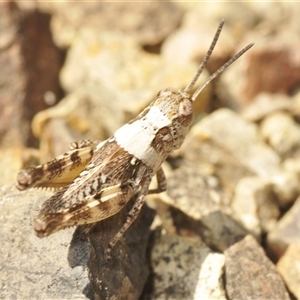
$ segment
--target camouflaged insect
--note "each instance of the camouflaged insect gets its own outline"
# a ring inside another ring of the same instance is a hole
[[[122,228],[110,242],[107,251],[108,256],[112,248],[138,216],[147,194],[158,193],[166,190],[166,179],[161,166],[164,161],[171,151],[179,148],[183,142],[193,118],[193,103],[205,86],[254,45],[250,44],[238,53],[218,70],[201,86],[191,95],[191,91],[206,65],[219,37],[224,21],[222,21],[219,26],[211,45],[196,74],[192,81],[184,90],[166,89],[159,92],[156,99],[135,118],[117,130],[113,136],[104,142],[88,141],[83,141],[71,144],[71,150],[47,163],[33,168],[20,171],[17,184],[18,189],[23,190],[34,187],[50,187],[61,188],[55,194],[43,203],[38,213],[33,216],[33,227],[38,237],[44,237],[70,226],[95,223],[118,213],[134,195],[138,195],[134,204]],[[150,181],[155,174],[157,179],[157,189],[149,190]]]

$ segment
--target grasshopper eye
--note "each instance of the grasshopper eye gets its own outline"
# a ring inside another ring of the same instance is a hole
[[[190,125],[193,119],[193,112],[192,101],[188,99],[185,99],[181,101],[178,108],[178,116],[179,114],[178,120],[182,126],[187,127]]]

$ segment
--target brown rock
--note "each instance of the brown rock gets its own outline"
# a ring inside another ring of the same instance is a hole
[[[254,48],[253,49],[249,56],[248,83],[244,91],[244,99],[249,101],[257,94],[261,91],[264,91],[272,93],[276,93],[291,94],[295,88],[299,85],[300,79],[299,73],[300,67],[300,62],[294,59],[294,53],[296,53],[299,48],[299,44],[294,43],[294,41],[287,43],[282,43],[282,39],[279,35],[276,39],[274,36],[270,39],[266,39]]]
[[[46,92],[51,91],[58,100],[62,94],[59,87],[58,78],[58,73],[61,66],[63,55],[53,44],[49,27],[50,16],[34,9],[28,10],[22,10],[13,2],[1,2],[1,30],[4,29],[4,36],[0,42],[1,46],[0,59],[2,70],[0,77],[0,94],[2,111],[0,122],[1,144],[7,146],[20,145],[31,145],[35,142],[30,131],[30,122],[33,116],[39,111],[48,107],[43,98]]]
[[[238,299],[276,299],[281,300],[286,299],[290,299],[283,282],[275,267],[266,256],[262,248],[260,247],[252,236],[247,236],[241,241],[232,246],[225,251],[225,265],[226,287],[227,296],[229,300]]]
[[[110,240],[113,238],[125,222],[134,199],[116,215],[100,222],[95,226],[89,234],[89,238],[91,245],[91,252],[88,264],[89,268],[89,276],[91,288],[91,294],[93,299],[138,299],[142,292],[149,273],[149,269],[147,261],[146,254],[150,232],[150,226],[154,217],[154,212],[145,205],[137,219],[130,227],[125,234],[112,250],[111,256],[111,260],[107,261],[105,258],[104,253]]]
[[[228,88],[226,97],[229,97],[230,101],[235,103],[237,108],[243,107],[246,103],[250,103],[255,96],[262,92],[275,93],[279,93],[287,95],[291,95],[299,84],[300,80],[300,63],[294,54],[300,46],[291,40],[286,40],[280,35],[262,38],[260,35],[251,36],[251,40],[255,41],[255,45],[248,54],[244,56],[240,63],[236,64],[223,74],[221,80],[222,84],[226,84]]]

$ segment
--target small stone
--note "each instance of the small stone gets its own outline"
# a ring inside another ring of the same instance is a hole
[[[225,259],[226,293],[228,298],[237,300],[244,299],[275,299],[286,300],[290,299],[285,287],[284,283],[280,276],[277,272],[275,267],[272,263],[266,256],[263,250],[252,236],[249,235],[239,242],[229,248],[225,252]]]
[[[279,111],[293,111],[291,100],[290,98],[284,95],[280,94],[272,94],[263,92],[255,96],[250,104],[245,107],[241,113],[244,118],[249,121],[254,122],[260,121],[264,118],[272,113]]]
[[[49,159],[66,152],[69,148],[70,143],[77,140],[87,139],[104,140],[106,136],[104,129],[103,119],[99,118],[102,113],[101,108],[95,99],[84,93],[79,91],[76,91],[66,96],[56,105],[40,112],[34,117],[32,124],[32,129],[36,137],[40,138],[40,148],[43,155]]]
[[[280,274],[283,278],[290,292],[298,299],[300,299],[300,244],[290,244],[286,251],[277,264],[277,269]]]
[[[294,204],[285,214],[279,221],[274,229],[268,234],[267,239],[267,248],[270,253],[274,259],[278,259],[283,255],[287,248],[291,244],[300,244],[300,225],[299,221],[300,215],[300,198],[298,198]]]
[[[266,233],[273,229],[280,214],[277,204],[277,199],[273,191],[271,182],[265,181],[258,177],[244,177],[239,182],[235,190],[234,196],[232,200],[232,207],[237,217],[249,231],[255,234],[256,238],[260,239],[260,236],[262,232]]]
[[[294,157],[300,157],[300,125],[294,121],[291,115],[287,113],[281,112],[277,112],[268,116],[262,121],[261,125],[261,133],[263,137],[270,146],[279,154],[284,158],[287,157],[291,158]]]
[[[295,201],[298,196],[300,191],[299,180],[299,176],[296,172],[283,169],[283,171],[272,178],[273,190],[278,198],[278,202],[280,207],[285,208],[290,205]]]

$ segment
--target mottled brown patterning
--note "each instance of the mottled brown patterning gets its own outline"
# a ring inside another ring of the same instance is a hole
[[[219,26],[211,45],[196,74],[192,81],[183,91],[169,88],[159,92],[156,99],[135,118],[116,131],[114,136],[103,142],[91,141],[80,141],[71,145],[71,150],[65,154],[54,159],[47,164],[20,171],[18,178],[17,187],[22,190],[32,187],[56,187],[61,189],[42,204],[41,208],[33,216],[33,226],[36,233],[39,237],[45,237],[59,230],[70,226],[95,223],[111,216],[119,212],[134,194],[138,194],[124,225],[110,242],[106,254],[109,259],[111,249],[117,242],[139,214],[146,195],[152,193],[157,193],[166,190],[166,181],[161,165],[171,151],[180,147],[184,140],[193,118],[193,102],[206,85],[248,50],[253,44],[248,45],[218,70],[201,86],[192,95],[191,92],[206,64],[215,46],[224,23],[223,20]],[[157,189],[148,190],[151,179],[155,174],[157,178]]]

